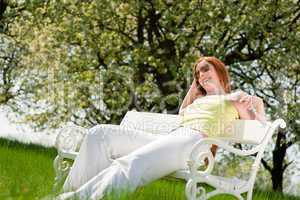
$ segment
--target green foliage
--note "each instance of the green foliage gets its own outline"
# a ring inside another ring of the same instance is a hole
[[[90,126],[96,123],[118,123],[120,119],[128,109],[149,110],[157,112],[168,111],[174,113],[178,111],[179,105],[191,78],[190,71],[197,55],[214,55],[221,58],[228,64],[232,64],[230,71],[234,76],[235,86],[241,87],[245,82],[253,84],[255,76],[265,69],[263,65],[269,65],[270,56],[277,56],[271,60],[273,65],[280,60],[284,61],[292,59],[285,59],[287,49],[294,60],[299,59],[296,53],[299,49],[291,47],[291,43],[299,40],[299,35],[297,31],[287,33],[286,29],[297,30],[298,21],[293,20],[298,11],[294,9],[294,1],[280,1],[275,4],[271,1],[257,2],[246,1],[182,1],[178,3],[171,1],[39,1],[27,1],[9,9],[6,13],[8,19],[12,11],[17,12],[18,6],[24,8],[13,20],[8,31],[18,43],[27,47],[20,64],[21,68],[20,76],[16,78],[21,85],[20,90],[24,91],[22,101],[27,101],[28,109],[32,110],[33,104],[37,107],[33,110],[44,110],[47,120],[42,117],[31,117],[27,117],[25,121],[32,122],[39,128],[56,127],[65,122],[71,120],[85,126]],[[256,71],[250,70],[254,61],[260,61]],[[25,110],[19,107],[13,100],[11,104],[15,106],[16,110]],[[241,71],[248,68],[249,73]],[[257,86],[263,84],[256,81]],[[291,75],[296,73],[288,70]],[[50,108],[45,110],[45,104]]]

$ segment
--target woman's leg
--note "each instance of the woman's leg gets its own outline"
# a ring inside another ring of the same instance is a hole
[[[62,194],[60,199],[69,199],[74,197],[94,199],[101,199],[105,193],[109,192],[113,189],[121,190],[125,189],[130,191],[134,191],[139,186],[143,185],[167,175],[179,169],[187,168],[186,162],[192,150],[193,145],[204,137],[199,132],[186,128],[179,128],[170,134],[160,138],[146,145],[145,145],[129,154],[113,161],[111,165],[102,171],[77,190],[75,192]]]
[[[63,187],[64,191],[68,191],[76,189],[82,185],[101,171],[106,168],[112,163],[113,159],[126,155],[140,147],[149,143],[163,135],[156,135],[152,134],[142,131],[130,128],[123,127],[118,125],[106,124],[102,125],[98,125],[90,129],[87,134],[84,138],[77,157],[76,158],[67,177]]]

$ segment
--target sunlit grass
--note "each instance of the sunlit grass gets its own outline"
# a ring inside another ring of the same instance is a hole
[[[53,159],[57,151],[53,148],[46,148],[36,145],[27,145],[1,139],[0,142],[0,199],[39,199],[36,197],[41,197],[52,191],[52,187],[54,174],[53,166],[52,168]]]
[[[53,160],[56,155],[56,150],[53,148],[46,148],[38,145],[26,144],[0,139],[0,200],[10,200],[14,199],[21,200],[38,200],[49,197],[50,199],[53,197],[52,188],[54,181],[54,177]],[[106,200],[120,199],[127,200],[150,200],[154,199],[161,200],[186,200],[184,192],[185,182],[182,180],[171,180],[163,179],[151,183],[144,187],[140,187],[133,193],[124,193],[117,198],[113,195],[106,196]],[[284,196],[273,192],[268,192],[255,190],[253,200],[260,200],[270,199],[275,200],[300,200],[300,198]],[[214,200],[233,200],[237,198],[226,195],[221,195],[210,199]]]

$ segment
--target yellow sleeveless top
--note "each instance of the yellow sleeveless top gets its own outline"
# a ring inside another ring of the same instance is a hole
[[[230,101],[226,99],[224,95],[205,95],[207,96],[197,98],[194,102],[186,107],[181,117],[180,126],[188,127],[199,131],[205,134],[209,137],[227,137],[232,135],[234,130],[232,125],[234,120],[238,119],[239,117],[238,113],[236,109]]]

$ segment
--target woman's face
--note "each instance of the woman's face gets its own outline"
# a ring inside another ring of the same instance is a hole
[[[222,88],[220,82],[219,78],[215,69],[214,66],[207,62],[207,61],[204,60],[197,64],[196,70],[198,83],[205,89],[208,94],[210,93],[214,93],[218,91]]]

